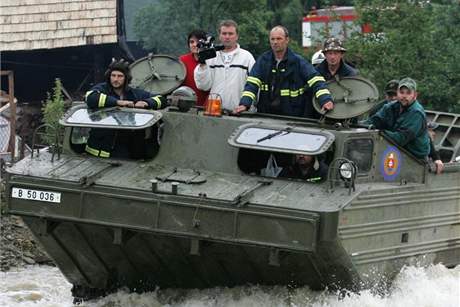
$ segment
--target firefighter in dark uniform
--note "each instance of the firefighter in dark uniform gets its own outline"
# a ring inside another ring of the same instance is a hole
[[[308,182],[319,183],[325,181],[327,178],[328,170],[328,166],[323,161],[319,159],[316,156],[308,155],[297,154],[293,156],[293,163],[289,166],[284,168],[279,175],[279,177],[292,178],[300,179],[304,180]]]
[[[323,110],[330,110],[334,107],[331,95],[328,89],[324,78],[320,76],[313,66],[299,55],[293,52],[288,48],[289,38],[288,30],[282,26],[275,26],[270,33],[270,40],[271,50],[264,53],[258,58],[247,79],[246,85],[241,98],[239,106],[235,108],[234,113],[239,113],[248,110],[252,104],[257,104],[257,112],[290,116],[311,117],[316,113],[313,107],[311,99],[313,94],[317,98]]]
[[[322,50],[325,57],[325,60],[320,64],[316,66],[317,71],[326,79],[326,81],[334,80],[337,75],[339,78],[355,76],[359,74],[359,71],[348,64],[344,62],[344,57],[346,50],[343,45],[343,43],[340,39],[333,37],[327,39],[324,43],[323,50]]]
[[[130,87],[131,75],[128,62],[121,60],[117,61],[113,60],[105,73],[106,82],[97,84],[86,93],[85,98],[88,108],[93,109],[116,107],[127,107],[145,109],[160,109],[166,107],[166,99],[160,95],[152,94],[143,90]],[[121,158],[143,158],[143,149],[145,134],[145,130],[137,130],[133,131],[129,130],[103,129],[91,129],[85,150],[88,153],[94,156],[106,158],[110,157]]]

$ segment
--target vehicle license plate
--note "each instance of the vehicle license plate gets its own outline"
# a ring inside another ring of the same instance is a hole
[[[27,189],[23,188],[19,188],[13,187],[12,190],[12,197],[15,198],[40,201],[58,203],[62,202],[61,201],[61,193],[56,192],[44,191]]]

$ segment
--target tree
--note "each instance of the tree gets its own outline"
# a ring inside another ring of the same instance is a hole
[[[333,5],[351,5],[354,0],[327,0],[319,1],[297,0],[256,0],[252,1],[238,0],[230,1],[192,0],[188,1],[170,0],[163,0],[160,5],[156,3],[142,9],[135,19],[135,31],[145,49],[149,49],[156,53],[165,53],[177,56],[188,51],[186,39],[188,32],[194,29],[202,29],[217,36],[217,25],[220,20],[227,19],[234,19],[239,25],[239,42],[242,47],[250,51],[256,57],[269,48],[268,35],[270,30],[273,26],[281,24],[287,27],[290,33],[290,48],[296,52],[302,54],[302,20],[313,2],[318,8]]]
[[[354,4],[354,0],[304,0],[304,7],[306,10],[306,12],[310,11],[313,7],[317,9],[320,9],[325,8],[329,6],[353,6]]]
[[[459,111],[460,91],[459,87],[460,55],[458,51],[460,46],[460,5],[453,2],[441,5],[424,2],[401,0],[355,0],[361,24],[367,23],[371,25],[373,33],[369,34],[356,34],[348,43],[348,53],[359,59],[360,72],[372,80],[382,89],[388,80],[409,76],[417,80],[418,84],[419,97],[426,107],[444,111]]]
[[[270,28],[279,24],[284,26],[289,29],[290,39],[290,48],[299,53],[302,53],[301,41],[302,35],[302,21],[304,13],[302,2],[301,0],[287,0],[275,1],[269,1],[269,9],[273,12],[273,16],[272,20],[270,24]]]
[[[267,48],[267,24],[271,19],[272,13],[266,10],[265,0],[246,1],[242,0],[229,1],[193,0],[188,1],[166,0],[161,5],[151,5],[140,11],[135,21],[135,30],[145,48],[152,49],[158,53],[166,53],[176,55],[186,52],[188,48],[186,40],[188,33],[193,29],[202,29],[216,36],[218,32],[216,28],[219,21],[225,19],[233,19],[239,23],[240,44],[246,49],[251,50],[255,55],[260,53]]]

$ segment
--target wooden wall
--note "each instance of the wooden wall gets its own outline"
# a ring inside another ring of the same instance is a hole
[[[104,44],[117,42],[117,0],[0,0],[0,51],[47,49],[76,46]]]

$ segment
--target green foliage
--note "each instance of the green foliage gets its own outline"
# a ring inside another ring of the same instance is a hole
[[[60,128],[59,124],[59,120],[64,114],[64,98],[62,92],[62,84],[59,78],[55,78],[55,86],[52,90],[52,94],[47,93],[47,99],[42,110],[43,112],[43,122],[51,126],[53,128],[46,127],[46,134],[42,137],[44,142],[49,145],[55,144],[55,134]]]
[[[410,76],[418,81],[419,98],[427,108],[452,112],[460,112],[460,51],[460,2],[452,0],[416,1],[400,0],[260,0],[248,1],[238,0],[230,1],[192,0],[188,1],[170,0],[162,0],[161,5],[155,4],[141,10],[136,19],[135,29],[144,46],[157,52],[178,55],[188,51],[186,37],[192,29],[200,28],[217,35],[217,23],[223,19],[234,19],[240,25],[239,40],[242,47],[252,52],[255,57],[269,49],[268,32],[273,25],[282,24],[289,29],[291,37],[290,47],[302,55],[301,38],[301,21],[304,14],[313,6],[321,8],[332,5],[355,5],[360,17],[359,24],[369,23],[373,30],[372,34],[357,34],[347,41],[347,57],[357,63],[362,74],[375,82],[381,90],[388,80]]]
[[[444,111],[459,112],[460,90],[458,86],[460,79],[460,55],[458,51],[460,47],[460,4],[452,2],[448,4],[436,5],[425,2],[398,0],[355,0],[356,6],[360,19],[359,23],[369,23],[373,30],[373,34],[356,34],[348,43],[348,53],[359,59],[359,66],[361,73],[375,82],[381,90],[388,80],[410,76],[418,82],[419,99],[428,108]]]
[[[307,13],[310,10],[314,7],[317,9],[320,9],[325,8],[331,6],[353,6],[354,4],[354,0],[304,0],[304,6]]]
[[[269,48],[268,34],[272,27],[280,24],[286,26],[290,33],[290,48],[299,53],[304,53],[301,46],[302,34],[302,19],[312,7],[321,8],[333,5],[352,5],[354,0],[255,0],[251,1],[243,0],[234,0],[230,1],[222,0],[191,0],[187,1],[173,0],[162,0],[153,2],[139,11],[134,22],[134,30],[144,48],[157,53],[164,53],[177,56],[189,51],[186,40],[188,32],[194,29],[202,29],[217,36],[217,24],[224,19],[234,19],[239,25],[239,42],[242,47],[250,51],[256,57]]]
[[[261,53],[267,46],[267,22],[271,19],[272,13],[266,10],[265,0],[246,1],[242,0],[228,1],[196,0],[185,1],[173,0],[164,0],[161,5],[151,5],[140,11],[135,22],[135,30],[145,48],[152,49],[157,53],[165,53],[178,55],[188,51],[186,39],[189,32],[194,29],[202,29],[213,34],[217,37],[217,24],[224,19],[233,19],[240,25],[239,32],[240,38],[239,42],[243,48],[250,50],[254,53]]]
[[[273,13],[273,18],[269,25],[274,26],[280,24],[284,26],[289,29],[290,35],[295,40],[302,37],[302,21],[304,13],[303,9],[302,0],[283,0],[281,1],[272,1],[270,9]]]

